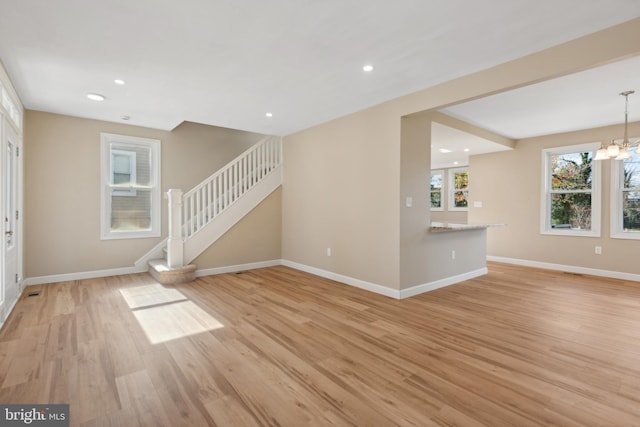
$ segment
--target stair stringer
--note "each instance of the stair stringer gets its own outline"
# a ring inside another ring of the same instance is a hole
[[[189,264],[230,229],[239,221],[258,205],[282,184],[282,164],[271,171],[271,172],[244,194],[225,210],[220,213],[209,223],[192,235],[188,240],[184,242],[184,265]]]
[[[157,259],[164,258],[165,256],[164,250],[167,246],[168,238],[164,238],[155,246],[134,263],[135,271],[145,272],[149,269],[148,262],[153,259]]]

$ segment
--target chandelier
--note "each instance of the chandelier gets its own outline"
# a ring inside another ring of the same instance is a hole
[[[610,159],[623,160],[631,157],[629,150],[628,125],[628,96],[635,92],[632,90],[620,93],[620,95],[625,97],[625,108],[624,137],[621,144],[616,143],[614,140],[607,146],[602,145],[600,149],[596,153],[595,160],[601,160]],[[636,153],[640,155],[640,145],[636,149]]]

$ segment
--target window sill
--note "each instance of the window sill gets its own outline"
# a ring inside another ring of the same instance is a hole
[[[609,236],[613,239],[617,239],[636,240],[640,240],[640,231],[635,231],[637,232],[627,232],[613,233]]]
[[[539,233],[542,235],[559,236],[584,237],[600,237],[600,232],[595,230],[568,229],[554,229],[550,230],[543,230]]]
[[[113,240],[130,239],[153,238],[161,237],[161,233],[154,231],[146,231],[142,232],[112,232],[108,234],[104,234],[101,236],[101,240]]]

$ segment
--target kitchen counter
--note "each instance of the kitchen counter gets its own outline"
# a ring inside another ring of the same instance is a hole
[[[444,222],[432,222],[427,231],[434,233],[451,232],[465,231],[476,230],[482,230],[490,227],[503,226],[506,224],[467,224]]]

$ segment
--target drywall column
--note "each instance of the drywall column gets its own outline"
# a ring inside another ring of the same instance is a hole
[[[429,194],[431,130],[431,115],[426,113],[401,119],[401,157],[400,180],[400,285],[402,289],[427,283],[429,274],[427,267],[430,214]]]
[[[431,216],[429,198],[431,126],[434,117],[433,113],[423,113],[402,118],[401,130],[400,233],[400,276],[401,290],[423,285],[432,285],[444,281],[476,275],[486,267],[486,230],[475,230],[445,233],[430,233],[429,229]]]
[[[167,195],[169,206],[168,212],[169,234],[167,245],[167,264],[169,268],[180,268],[184,266],[184,260],[183,249],[184,245],[182,237],[182,190],[178,189],[171,189],[167,191]]]

